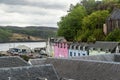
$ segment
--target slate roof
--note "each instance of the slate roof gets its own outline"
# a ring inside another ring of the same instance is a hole
[[[54,42],[61,42],[59,43],[63,42],[67,42],[65,38],[63,37],[57,37],[59,38],[55,38]]]
[[[107,20],[116,20],[120,19],[120,9],[116,8],[112,11],[112,12],[110,16],[109,16]]]
[[[29,66],[31,64],[29,64],[21,58],[17,56],[13,56],[9,57],[11,56],[8,56],[4,57],[0,57],[0,68],[11,67],[16,67],[25,66]]]
[[[106,49],[110,49],[112,52],[119,44],[119,42],[106,42],[100,41],[96,41],[95,44],[91,44],[88,46],[96,48],[100,48],[104,50]]]
[[[41,63],[44,64],[53,64],[57,72],[58,76],[64,78],[68,79],[81,80],[120,80],[119,73],[120,75],[120,54],[107,54],[105,55],[101,55],[89,56],[81,57],[78,59],[64,59],[50,58],[46,59],[45,63]]]
[[[58,73],[59,77],[67,78],[71,79],[80,80],[119,80],[120,78],[119,73],[120,75],[120,63],[114,62],[98,61],[92,60],[88,61],[90,60],[83,60],[67,59],[49,59],[51,58],[47,59],[46,63],[48,63],[53,64],[55,68]]]
[[[0,80],[47,80],[45,79],[50,80],[58,80],[58,77],[55,71],[53,66],[49,64],[45,65],[30,66],[19,67],[9,68],[0,68]]]
[[[45,63],[46,59],[47,58],[43,58],[39,59],[29,59],[28,63],[32,65],[40,65]]]

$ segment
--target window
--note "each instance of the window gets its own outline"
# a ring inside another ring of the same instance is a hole
[[[64,42],[64,48],[66,48],[66,44]]]
[[[109,51],[109,49],[106,49],[106,53],[110,52]]]
[[[70,56],[72,56],[72,52],[70,52]]]
[[[80,53],[78,53],[78,56],[80,56]]]
[[[81,51],[83,49],[81,45],[80,48]]]
[[[22,53],[26,53],[27,52],[26,49],[22,49]]]
[[[82,55],[85,56],[85,54]]]
[[[76,49],[77,51],[79,47],[79,46],[77,44]]]
[[[62,48],[62,43],[60,43],[60,48]]]
[[[74,56],[76,56],[76,53],[74,51]]]
[[[72,45],[72,49],[74,49],[74,45]]]
[[[59,47],[59,42],[58,44],[58,49]]]

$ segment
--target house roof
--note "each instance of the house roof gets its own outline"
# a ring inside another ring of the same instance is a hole
[[[119,44],[119,42],[105,42],[101,41],[97,41],[93,44],[91,44],[88,46],[95,48],[99,48],[104,50],[107,49],[111,50],[111,51],[115,49]]]
[[[31,49],[27,46],[23,45],[20,45],[15,48],[22,49],[29,49],[27,50]]]
[[[8,56],[4,57],[0,57],[0,68],[11,67],[16,67],[25,66],[29,66],[29,64],[21,58],[17,56],[13,56],[9,57]]]
[[[50,80],[58,80],[58,77],[53,66],[49,64],[45,64],[47,65],[43,65],[29,66],[21,67],[7,68],[0,68],[0,79],[3,80],[47,80],[45,79]]]
[[[91,57],[93,56],[87,56],[87,58],[80,57],[82,58],[82,59],[78,58],[80,59],[67,59],[61,58],[63,59],[54,58],[50,58],[46,59],[45,63],[42,64],[53,64],[56,70],[59,77],[68,78],[66,79],[82,80],[119,80],[120,78],[119,76],[120,72],[120,54],[107,54],[105,55],[98,55]],[[88,58],[89,57],[91,58]],[[95,57],[97,58],[94,58]]]
[[[107,20],[112,20],[110,19],[115,20],[116,20],[120,19],[120,9],[116,8],[112,11],[112,12],[110,16],[109,16]]]
[[[63,37],[58,37],[57,39],[56,37],[54,41],[57,42],[67,42],[65,38]]]
[[[29,59],[28,63],[32,64],[33,65],[38,65],[39,64],[40,65],[45,63],[46,59],[47,58],[42,58],[40,59]]]
[[[114,62],[101,61],[93,60],[87,60],[71,59],[49,59],[51,58],[47,59],[46,63],[48,63],[53,64],[55,68],[58,73],[59,77],[70,78],[70,79],[81,80],[118,80],[120,79],[119,75],[120,73],[120,63]]]

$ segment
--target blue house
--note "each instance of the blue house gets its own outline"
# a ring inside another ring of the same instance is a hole
[[[85,56],[89,55],[89,51],[88,53],[89,49],[88,51],[88,45],[81,43],[73,43],[69,45],[69,54],[68,52],[69,56],[70,57],[74,57]]]

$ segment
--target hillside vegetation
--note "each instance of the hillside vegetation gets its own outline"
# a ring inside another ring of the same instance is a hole
[[[44,40],[48,38],[48,37],[52,37],[56,36],[57,28],[47,27],[33,27],[35,26],[29,27],[23,27],[9,26],[1,26],[0,29],[0,42],[9,42],[13,41],[11,42],[18,41],[35,41]]]
[[[21,34],[13,33],[11,37],[9,37],[11,43],[12,42],[16,42],[20,41],[18,42],[23,41],[40,41],[45,40],[38,37],[35,37],[23,34]]]

